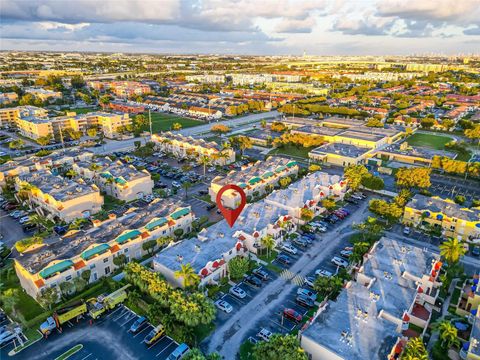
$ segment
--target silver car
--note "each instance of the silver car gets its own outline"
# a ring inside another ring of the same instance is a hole
[[[241,299],[245,298],[247,294],[246,293],[244,290],[237,286],[234,286],[230,288],[229,293],[234,296],[240,299]]]

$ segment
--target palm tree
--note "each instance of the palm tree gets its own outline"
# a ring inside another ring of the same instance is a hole
[[[422,340],[420,337],[414,337],[409,339],[401,358],[403,360],[428,360],[428,353]]]
[[[190,263],[184,264],[186,265],[181,264],[181,269],[175,272],[174,274],[175,278],[182,278],[183,280],[183,285],[184,287],[188,287],[196,285],[200,280],[199,276],[198,275],[193,268]]]
[[[440,250],[440,255],[447,260],[448,264],[453,264],[457,263],[460,259],[466,252],[466,251],[462,244],[456,239],[451,239],[444,242],[439,246]]]
[[[185,197],[187,200],[188,196],[188,189],[192,187],[192,183],[191,183],[187,181],[182,184],[183,189],[184,187],[185,193]]]
[[[17,196],[21,199],[28,199],[28,198],[32,191],[35,187],[33,185],[26,183],[22,183],[17,193]]]
[[[435,325],[434,324],[434,329],[439,331],[439,337],[442,342],[442,346],[449,348],[450,348],[454,345],[458,345],[459,341],[457,337],[457,329],[452,325],[450,321],[446,320],[444,320],[439,323]]]
[[[314,283],[314,289],[319,293],[325,296],[338,293],[341,289],[343,285],[343,280],[338,276],[327,277],[319,276]]]
[[[198,163],[201,165],[203,165],[203,174],[205,177],[206,171],[206,166],[210,164],[211,160],[209,156],[205,155],[203,155],[198,158]]]
[[[77,176],[78,174],[75,170],[71,169],[70,169],[66,172],[65,176],[70,177],[68,178],[73,178]]]
[[[110,194],[113,194],[113,184],[115,183],[115,179],[112,177],[108,177],[105,181],[105,183],[109,186],[110,190]]]
[[[261,238],[261,245],[267,249],[267,257],[270,257],[270,253],[273,248],[275,247],[276,243],[272,235],[268,234],[267,235]]]

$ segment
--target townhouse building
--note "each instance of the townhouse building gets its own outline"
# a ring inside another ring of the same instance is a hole
[[[36,88],[30,87],[32,88],[26,88],[24,91],[27,93],[31,94],[35,97],[43,101],[49,101],[58,99],[62,99],[63,96],[61,92],[54,91],[48,90],[41,88]]]
[[[425,331],[428,326],[441,284],[437,279],[442,265],[437,254],[424,251],[424,249],[383,237],[372,248],[364,257],[364,264],[360,267],[355,279],[349,282],[335,301],[327,301],[321,304],[321,309],[300,333],[301,346],[312,360],[350,359],[392,360],[399,358],[409,337],[423,335],[417,333],[418,327]]]
[[[144,106],[132,103],[128,103],[120,101],[113,101],[108,104],[108,105],[113,111],[117,111],[119,112],[133,114],[137,114],[145,112],[145,108]]]
[[[234,184],[242,188],[248,198],[264,195],[267,192],[272,191],[274,187],[277,187],[281,178],[289,176],[297,176],[299,168],[296,162],[288,159],[275,157],[271,157],[264,161],[259,161],[245,165],[238,171],[233,170],[226,176],[217,176],[211,182],[209,190],[209,194],[212,202],[215,202],[217,194],[223,186],[230,184]],[[237,208],[241,199],[239,194],[231,189],[222,194],[222,204],[226,207],[233,208]]]
[[[84,179],[93,181],[101,191],[120,200],[127,202],[142,198],[147,195],[151,195],[154,185],[149,172],[146,170],[139,171],[132,165],[127,165],[119,161],[112,161],[108,158],[101,160],[82,162],[77,162],[71,167]],[[92,164],[97,165],[99,169],[92,167]]]
[[[465,241],[469,241],[480,238],[480,208],[467,209],[449,199],[443,199],[439,197],[429,197],[421,194],[417,194],[406,204],[403,217],[403,223],[410,226],[427,227],[440,230],[443,236],[456,238]]]
[[[6,108],[0,109],[0,127],[15,127],[18,119],[22,117],[29,117],[29,116],[37,118],[44,118],[48,116],[47,110],[38,107],[30,106],[19,106],[12,108]]]
[[[165,152],[172,153],[175,157],[179,158],[196,157],[205,155],[210,157],[212,164],[221,165],[229,164],[235,161],[235,154],[234,150],[230,148],[224,149],[221,146],[214,142],[208,142],[202,139],[195,139],[192,137],[188,137],[170,132],[166,132],[159,134],[153,134],[152,139],[158,149]]]
[[[473,279],[468,279],[462,292],[460,300],[456,310],[457,314],[467,319],[472,326],[472,327],[468,341],[463,343],[459,353],[461,359],[474,360],[480,360],[480,288],[479,284],[480,274],[478,273],[473,275]]]
[[[94,227],[84,231],[80,230],[71,231],[61,237],[45,239],[43,244],[26,250],[22,255],[15,253],[15,269],[24,290],[35,299],[45,288],[58,287],[62,283],[82,276],[88,270],[89,282],[94,282],[104,276],[109,276],[118,266],[118,262],[113,260],[121,255],[124,263],[141,258],[147,253],[142,247],[145,242],[168,236],[173,236],[175,230],[181,229],[186,233],[190,231],[194,216],[189,206],[185,207],[182,203],[156,199],[146,207],[141,209],[134,209],[119,218],[112,214],[104,222],[94,221]]]
[[[28,203],[30,207],[40,215],[52,219],[58,219],[62,221],[69,222],[77,218],[86,218],[100,211],[103,204],[103,198],[100,194],[98,187],[94,185],[88,185],[81,179],[74,181],[52,174],[52,172],[47,170],[44,170],[21,176],[15,178],[15,188],[17,192],[28,187]]]

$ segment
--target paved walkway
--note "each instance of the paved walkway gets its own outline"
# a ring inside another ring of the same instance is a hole
[[[270,283],[256,296],[223,324],[214,331],[212,335],[205,340],[202,345],[208,348],[209,353],[216,351],[226,359],[232,359],[234,355],[238,353],[240,347],[246,335],[255,325],[261,319],[271,313],[281,305],[296,285],[281,277],[279,277]],[[315,243],[313,247],[303,254],[298,260],[289,270],[291,273],[302,276],[306,276],[311,272],[317,268],[320,263],[330,257],[333,250],[338,244],[338,241],[347,237],[357,231],[351,230],[352,223],[361,223],[368,215],[368,200],[363,202],[359,208],[348,219],[343,222],[339,228],[322,236],[322,241]]]

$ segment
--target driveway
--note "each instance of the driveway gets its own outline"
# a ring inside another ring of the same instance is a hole
[[[8,213],[3,210],[0,210],[0,233],[3,237],[1,240],[6,246],[10,248],[18,241],[24,238],[29,235],[24,233],[22,227],[19,222],[14,219],[8,215]]]
[[[257,324],[261,319],[278,310],[297,285],[294,283],[290,282],[290,277],[280,277],[267,285],[260,293],[231,317],[220,327],[215,330],[212,336],[206,339],[202,345],[210,352],[218,351],[225,359],[232,358],[232,354],[237,354],[241,344],[245,338],[252,330],[257,328]],[[320,264],[329,258],[336,247],[339,240],[351,235],[354,231],[350,231],[352,223],[361,223],[368,215],[368,200],[366,198],[354,213],[341,223],[339,227],[332,231],[324,234],[322,242],[317,242],[299,258],[297,262],[290,267],[289,272],[302,277],[306,276],[317,268]]]

